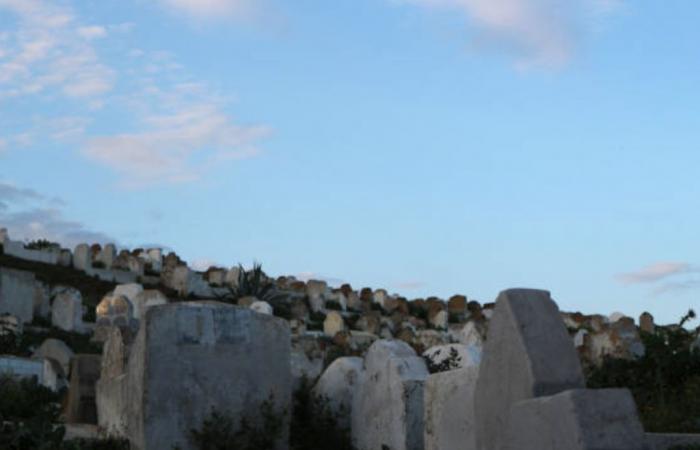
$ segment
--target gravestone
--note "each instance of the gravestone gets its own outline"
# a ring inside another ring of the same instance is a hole
[[[424,383],[428,373],[423,359],[417,356],[413,349],[404,342],[395,340],[377,340],[369,349],[365,356],[364,365],[365,370],[353,402],[352,413],[352,436],[354,445],[360,450],[380,450],[387,447],[393,450],[423,450],[423,395]]]
[[[290,341],[289,327],[286,320],[218,302],[178,302],[148,308],[131,348],[127,370],[127,428],[128,437],[134,450],[140,450],[178,447],[182,450],[194,449],[188,430],[200,428],[213,408],[232,417],[236,426],[244,416],[253,427],[261,423],[261,408],[264,402],[271,402],[273,413],[283,419],[282,433],[275,448],[280,449],[286,448],[288,435],[288,414],[291,410]]]
[[[333,361],[323,373],[314,387],[312,392],[314,396],[327,404],[329,411],[337,417],[338,425],[342,428],[349,429],[352,411],[353,401],[363,370],[363,362],[362,358],[356,357],[341,357]]]
[[[70,376],[70,383],[66,408],[66,423],[76,423],[97,424],[97,413],[95,399],[96,395],[95,390],[96,383],[100,376],[101,362],[101,358],[99,355],[79,354],[73,357],[71,361]]]
[[[482,450],[502,450],[510,416],[510,409],[516,402],[537,397],[553,395],[568,389],[583,388],[585,384],[578,356],[555,303],[551,300],[549,292],[529,289],[514,289],[501,292],[497,300],[484,346],[475,396],[477,449]]]
[[[43,358],[52,359],[58,362],[62,369],[65,377],[68,377],[70,370],[70,362],[74,355],[74,353],[63,341],[52,338],[46,339],[32,355],[33,358]]]
[[[515,404],[511,411],[506,444],[503,450],[646,450],[645,435],[638,418],[635,403],[628,389],[603,389],[597,390],[577,389],[567,391],[551,396],[524,400]]]
[[[92,264],[90,247],[84,243],[78,245],[75,249],[73,255],[73,267],[77,270],[86,271],[92,268]]]
[[[52,325],[66,331],[72,331],[82,333],[84,329],[82,318],[83,314],[82,299],[81,292],[73,288],[59,289],[53,300],[51,308],[51,317]]]
[[[33,273],[21,270],[9,269],[6,267],[0,267],[0,314],[6,313],[15,316],[23,323],[30,323],[34,318],[34,290],[36,282]]]
[[[334,311],[330,311],[326,316],[323,324],[324,332],[327,336],[331,337],[335,336],[339,332],[345,329],[344,319],[338,312]]]

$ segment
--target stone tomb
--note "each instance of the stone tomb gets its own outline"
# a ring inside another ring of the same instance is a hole
[[[352,408],[352,436],[354,445],[360,450],[380,450],[387,448],[394,450],[423,450],[423,391],[428,372],[424,362],[409,345],[402,341],[394,340],[378,340],[369,348],[364,361],[364,371]]]
[[[178,447],[182,450],[193,449],[188,430],[200,427],[213,408],[233,416],[235,424],[244,416],[254,425],[259,423],[262,402],[271,401],[274,411],[284,418],[283,434],[275,449],[287,449],[288,431],[288,414],[291,410],[290,341],[289,326],[284,319],[217,302],[183,302],[156,306],[147,310],[131,348],[125,371],[124,399],[127,435],[134,450],[142,450]],[[105,353],[105,358],[111,360],[119,358]],[[112,347],[119,350],[119,344]]]

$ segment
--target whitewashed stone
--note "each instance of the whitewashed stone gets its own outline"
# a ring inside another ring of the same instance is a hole
[[[643,428],[638,418],[635,403],[628,389],[608,389],[594,390],[578,389],[565,391],[556,395],[520,401],[514,405],[510,413],[509,427],[506,431],[507,441],[504,450],[520,450],[525,449],[554,450],[643,450],[647,448]]]
[[[484,337],[484,326],[476,322],[471,320],[465,323],[458,335],[458,341],[463,344],[481,348],[483,347]]]
[[[127,435],[127,400],[127,378],[126,373],[127,351],[120,328],[111,327],[103,347],[103,354],[101,362],[100,378],[96,384],[96,403],[98,424],[107,435],[120,437]]]
[[[116,247],[114,244],[107,244],[100,252],[97,257],[96,260],[102,263],[102,264],[106,270],[110,270],[112,267],[117,254]]]
[[[121,284],[116,286],[113,295],[126,297],[129,301],[133,303],[136,297],[143,292],[143,285],[136,283],[129,283],[127,284]]]
[[[508,429],[511,408],[516,402],[532,398],[556,394],[568,389],[583,388],[585,384],[578,356],[555,303],[551,300],[549,292],[524,289],[514,289],[501,292],[497,300],[493,317],[489,325],[488,337],[485,342],[475,396],[477,450],[502,450],[505,443],[504,430]]]
[[[337,422],[340,427],[346,429],[350,427],[353,401],[356,390],[363,372],[363,362],[362,358],[356,357],[341,357],[333,361],[323,373],[314,387],[312,392],[315,397],[328,406],[330,412],[337,418]]]
[[[83,243],[78,245],[75,249],[73,255],[73,267],[77,270],[84,271],[88,271],[92,266],[91,253],[90,248],[87,244]]]
[[[258,313],[269,315],[273,315],[273,310],[272,306],[268,303],[264,301],[261,301],[257,300],[259,301],[255,301],[250,305],[250,309]]]
[[[374,291],[373,296],[373,302],[379,305],[383,308],[385,308],[385,302],[388,298],[388,294],[386,290],[384,289],[378,289]]]
[[[262,402],[272,399],[273,413],[283,418],[282,431],[276,449],[286,448],[291,407],[290,362],[290,339],[289,328],[285,320],[246,309],[215,302],[182,302],[156,306],[148,310],[132,346],[127,367],[127,433],[133,449],[141,450],[179,447],[183,450],[194,449],[188,430],[199,429],[213,407],[232,416],[234,424],[239,424],[241,418],[246,418],[252,426],[259,426]]]
[[[474,397],[478,374],[478,367],[471,366],[450,371],[432,374],[426,379],[424,396],[425,406],[425,429],[424,434],[425,450],[471,450],[476,449]]]
[[[38,383],[52,390],[56,391],[59,386],[59,378],[50,361],[46,359],[23,358],[5,355],[0,357],[0,375],[8,375],[17,378],[36,378]]]
[[[151,271],[158,273],[162,272],[163,264],[163,253],[162,249],[158,248],[151,248],[146,251],[146,259],[149,264],[150,262],[150,267]]]
[[[9,334],[20,335],[23,333],[23,323],[16,317],[8,313],[4,313],[0,315],[0,336],[4,336]]]
[[[83,314],[82,297],[79,290],[71,288],[66,288],[57,293],[52,303],[51,311],[52,311],[51,317],[52,325],[63,330],[81,333],[85,331],[82,319]]]
[[[186,266],[177,266],[172,273],[171,286],[169,286],[177,291],[179,295],[185,297],[189,293],[188,284],[190,277],[190,269]]]
[[[233,267],[227,271],[225,278],[225,283],[229,286],[233,288],[238,287],[239,281],[240,271],[240,267]]]
[[[326,316],[325,320],[323,325],[325,334],[330,337],[334,337],[337,333],[344,330],[345,326],[343,318],[338,312],[334,311],[330,311]]]
[[[63,341],[48,337],[32,355],[32,358],[43,359],[52,359],[58,362],[62,370],[65,377],[67,377],[69,373],[71,360],[74,355],[74,353]]]
[[[312,280],[308,280],[306,284],[306,288],[307,294],[310,298],[316,298],[324,296],[328,288],[326,281]]]
[[[147,290],[143,290],[136,295],[131,302],[133,306],[133,318],[139,320],[145,315],[147,309],[151,307],[168,303],[167,297],[158,290],[149,289]]]
[[[380,340],[375,342],[366,353],[364,364],[365,370],[353,402],[352,413],[352,436],[354,445],[360,450],[378,450],[386,447],[395,450],[423,450],[423,386],[428,373],[423,359],[417,356],[411,347],[401,341]]]
[[[438,329],[446,329],[448,322],[448,312],[444,309],[437,312],[429,318],[430,324],[434,327]]]
[[[586,336],[589,332],[585,329],[579,329],[576,333],[574,337],[574,346],[577,348],[584,346],[586,341]]]
[[[30,272],[0,267],[0,314],[6,313],[15,316],[23,323],[32,323],[34,312],[35,278],[34,274]]]
[[[621,319],[626,317],[626,315],[620,312],[613,312],[613,313],[609,315],[608,320],[611,324],[616,322],[620,320]]]

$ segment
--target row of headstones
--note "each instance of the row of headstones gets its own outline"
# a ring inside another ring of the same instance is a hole
[[[373,343],[363,361],[358,358],[336,360],[324,374],[315,387],[317,395],[329,398],[335,407],[342,405],[347,412],[354,443],[358,450],[374,450],[388,448],[395,450],[577,450],[641,450],[646,448],[645,436],[630,392],[625,389],[586,390],[579,359],[556,306],[548,292],[531,290],[509,290],[499,294],[479,368],[472,364],[458,370],[429,375],[423,360],[404,342],[383,340]]]

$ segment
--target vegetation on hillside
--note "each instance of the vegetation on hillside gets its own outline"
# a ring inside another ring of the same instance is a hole
[[[677,326],[657,327],[654,333],[640,333],[646,349],[644,356],[636,360],[607,359],[600,368],[590,370],[587,376],[588,388],[625,387],[630,389],[635,399],[644,428],[649,432],[684,433],[700,433],[700,349],[696,345],[700,328],[691,331],[683,327],[696,316],[692,309],[680,322]]]

